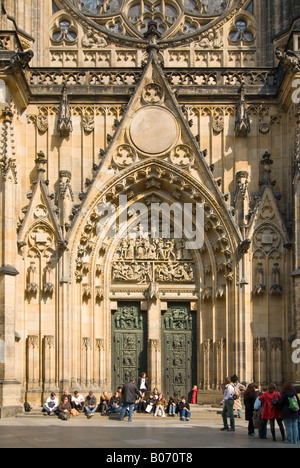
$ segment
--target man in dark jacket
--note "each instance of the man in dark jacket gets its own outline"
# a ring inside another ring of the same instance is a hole
[[[122,399],[123,401],[122,408],[120,416],[120,420],[121,422],[124,418],[126,413],[126,411],[129,406],[129,415],[128,422],[131,422],[136,400],[140,395],[140,392],[136,384],[134,379],[130,379],[132,380],[124,385],[122,389]]]
[[[282,418],[284,422],[286,428],[287,438],[285,443],[290,444],[298,444],[298,423],[300,406],[300,402],[295,389],[291,384],[286,384],[283,389],[279,403],[279,407],[282,412]]]

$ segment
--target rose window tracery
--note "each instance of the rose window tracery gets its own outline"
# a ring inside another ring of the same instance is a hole
[[[144,36],[150,22],[155,21],[162,40],[171,40],[177,41],[189,37],[194,34],[198,34],[207,29],[210,25],[215,24],[229,13],[245,4],[247,0],[133,0],[129,1],[121,0],[59,0],[63,7],[70,13],[74,12],[77,19],[84,21],[86,27],[92,27],[115,38],[130,40],[139,40],[146,42]]]

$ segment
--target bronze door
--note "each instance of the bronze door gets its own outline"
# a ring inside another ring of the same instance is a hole
[[[174,396],[177,398],[184,396],[188,397],[190,394],[194,385],[197,385],[197,360],[196,355],[197,351],[196,344],[196,312],[191,312],[189,303],[174,303],[169,305],[168,309],[162,316],[162,373],[163,391],[166,397]]]
[[[117,311],[112,314],[112,382],[114,391],[132,378],[138,379],[139,375],[144,371],[147,372],[147,313],[140,311],[140,303],[134,302],[119,302]]]

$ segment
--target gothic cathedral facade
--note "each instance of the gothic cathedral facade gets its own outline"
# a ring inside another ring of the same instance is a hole
[[[223,378],[235,374],[244,382],[270,383],[300,382],[299,352],[300,340],[300,5],[296,0],[45,0],[0,0],[0,216],[0,417],[5,418],[21,412],[24,402],[39,406],[51,391],[112,392],[130,378],[146,372],[152,388],[157,387],[167,396],[188,394],[197,384],[199,402],[210,402],[219,397]]]

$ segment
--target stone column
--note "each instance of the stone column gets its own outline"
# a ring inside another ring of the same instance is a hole
[[[105,384],[105,356],[104,352],[105,350],[105,344],[104,339],[96,339],[95,356],[95,374],[94,385],[96,386],[100,386],[104,384]]]
[[[212,372],[213,364],[212,366],[213,356],[213,343],[212,339],[208,339],[203,342],[203,388],[204,390],[208,390],[212,388]]]
[[[27,391],[30,393],[35,390],[39,390],[39,337],[36,335],[29,335],[27,338],[27,350],[26,354],[27,362]]]
[[[91,371],[92,365],[91,367],[92,355],[92,339],[88,337],[83,337],[82,340],[82,351],[83,349],[82,358],[82,366],[81,379],[85,381],[84,382],[87,387],[89,387],[91,383]]]
[[[267,377],[266,373],[267,367],[267,338],[256,338],[254,341],[254,379],[257,384],[261,386],[267,383]]]
[[[10,109],[6,108],[3,112],[2,132],[1,145],[0,151],[3,156],[0,162],[0,206],[1,226],[0,230],[1,246],[0,281],[0,332],[1,348],[0,375],[0,417],[2,418],[14,416],[18,413],[22,411],[21,396],[21,384],[16,377],[15,346],[15,333],[16,329],[15,325],[16,305],[16,276],[19,274],[15,267],[17,255],[16,212],[16,197],[17,177],[15,160],[13,159],[14,153],[14,147],[12,139],[12,125],[13,115]]]
[[[150,381],[151,389],[157,387],[158,389],[162,389],[161,360],[161,302],[159,298],[159,293],[148,299],[148,376]]]
[[[49,391],[54,389],[55,383],[55,336],[45,336],[43,340],[43,383],[44,391]]]

